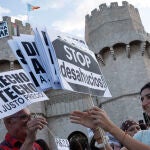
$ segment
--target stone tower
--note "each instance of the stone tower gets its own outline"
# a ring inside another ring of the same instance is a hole
[[[122,6],[118,6],[117,2],[111,3],[109,7],[105,4],[101,4],[98,9],[91,10],[91,15],[87,15],[85,18],[85,38],[88,45],[91,50],[93,50],[96,55],[111,92],[113,97],[109,99],[100,98],[101,102],[108,113],[114,122],[119,125],[124,119],[130,118],[138,120],[143,119],[142,110],[140,105],[139,94],[140,88],[146,83],[150,81],[150,34],[146,33],[142,24],[139,13],[137,8],[125,1],[123,1]]]

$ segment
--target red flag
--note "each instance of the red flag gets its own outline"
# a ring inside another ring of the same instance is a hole
[[[39,6],[34,6],[30,4],[27,4],[27,9],[28,11],[32,11],[40,8]]]

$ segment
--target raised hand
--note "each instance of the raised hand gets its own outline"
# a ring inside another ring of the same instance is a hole
[[[109,132],[114,126],[114,124],[109,118],[107,114],[104,110],[99,108],[95,106],[95,107],[92,108],[89,113],[91,118],[93,119],[93,123],[95,126],[99,126],[104,129],[104,130]]]
[[[44,128],[45,125],[47,125],[46,119],[41,117],[37,118],[34,118],[29,121],[28,120],[27,127],[27,138],[29,138],[35,140],[36,136],[36,133],[38,129],[40,130]]]
[[[97,127],[94,123],[93,121],[95,120],[93,119],[88,111],[87,112],[75,111],[71,113],[70,119],[72,123],[80,124],[86,127],[93,129]]]

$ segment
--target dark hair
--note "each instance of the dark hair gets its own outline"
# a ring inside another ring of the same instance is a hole
[[[74,139],[75,140],[71,140],[70,143],[70,150],[82,150],[82,146],[80,142],[79,141]]]
[[[95,147],[95,143],[96,141],[93,136],[90,143],[90,146],[91,150],[99,150],[99,148]]]
[[[120,128],[124,131],[127,131],[129,127],[131,127],[133,125],[139,125],[136,121],[128,119],[129,120],[127,120],[122,123]]]
[[[148,128],[146,124],[142,123],[139,124],[139,125],[142,131],[143,130],[147,130]]]
[[[40,145],[43,150],[50,150],[50,149],[47,144],[43,139],[37,139],[35,142]]]
[[[150,82],[146,84],[141,88],[140,93],[141,94],[143,90],[149,88],[150,90]]]

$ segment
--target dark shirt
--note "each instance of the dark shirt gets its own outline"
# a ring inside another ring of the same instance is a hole
[[[13,137],[8,133],[7,133],[5,137],[5,140],[4,141],[0,143],[0,150],[19,150],[22,145],[22,142],[21,142],[17,139]],[[42,150],[42,149],[38,144],[34,142],[33,145],[32,149],[35,150]]]

